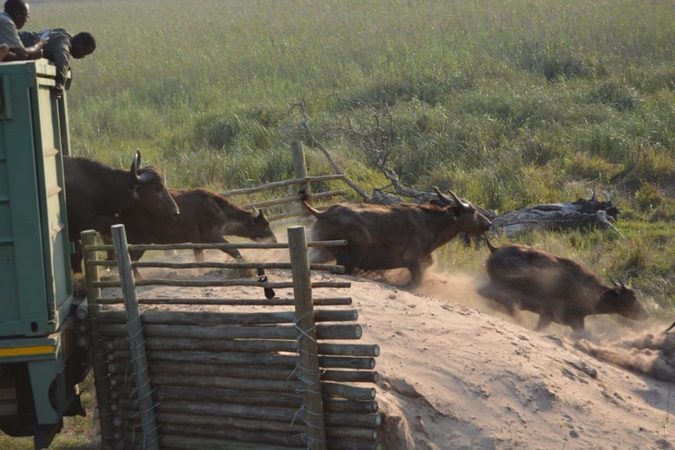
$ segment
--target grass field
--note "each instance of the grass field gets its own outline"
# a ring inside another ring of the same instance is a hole
[[[297,138],[309,144],[296,103],[304,101],[313,134],[333,153],[348,175],[367,189],[388,184],[373,162],[383,156],[405,183],[424,190],[433,185],[452,190],[478,204],[501,212],[541,202],[569,201],[588,196],[591,188],[613,192],[623,212],[617,227],[625,237],[608,232],[527,235],[523,241],[587,263],[603,277],[612,276],[630,281],[656,317],[672,318],[675,305],[675,79],[675,14],[671,1],[645,0],[487,0],[465,1],[398,0],[283,1],[261,0],[159,1],[61,1],[33,3],[27,29],[62,26],[72,32],[87,30],[95,34],[99,49],[90,57],[74,63],[73,86],[69,93],[73,153],[127,167],[134,149],[141,149],[146,161],[164,169],[173,187],[237,188],[290,177],[292,168],[288,145]],[[480,270],[484,257],[453,243],[439,252],[440,266],[452,270]],[[310,173],[327,171],[323,157],[307,145]]]
[[[74,81],[69,95],[73,152],[127,167],[134,149],[141,149],[146,160],[164,169],[174,187],[238,188],[289,177],[293,170],[288,145],[297,138],[309,143],[296,103],[304,101],[313,134],[333,153],[348,175],[368,189],[388,184],[373,162],[383,156],[404,182],[420,189],[450,188],[481,206],[503,211],[542,202],[569,201],[588,196],[591,188],[612,192],[623,211],[618,227],[626,239],[611,234],[563,235],[532,238],[560,243],[550,247],[592,265],[600,274],[630,280],[655,310],[675,305],[675,250],[673,246],[675,210],[675,61],[674,56],[675,14],[669,1],[581,1],[527,0],[431,1],[188,0],[182,1],[97,2],[93,1],[49,2],[34,5],[28,28],[62,26],[72,31],[91,30],[99,41],[94,55],[74,63]],[[310,173],[327,171],[324,158],[308,145]]]

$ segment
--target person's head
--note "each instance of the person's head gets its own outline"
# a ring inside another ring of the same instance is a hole
[[[86,32],[80,32],[73,37],[71,43],[71,55],[73,58],[80,59],[94,52],[96,48],[96,42],[94,38],[90,33]]]
[[[23,0],[7,0],[4,4],[4,11],[11,17],[17,28],[17,29],[21,29],[25,24],[29,16],[29,5]]]

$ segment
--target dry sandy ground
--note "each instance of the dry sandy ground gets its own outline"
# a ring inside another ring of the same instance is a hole
[[[349,294],[359,312],[359,320],[364,332],[360,342],[380,344],[381,354],[377,359],[377,369],[380,375],[378,402],[387,419],[381,435],[387,449],[673,449],[675,444],[675,385],[626,370],[595,358],[574,347],[609,346],[608,342],[636,336],[643,339],[648,331],[660,333],[668,324],[641,324],[639,329],[625,321],[608,318],[590,319],[590,333],[579,342],[565,328],[553,326],[543,334],[531,330],[534,317],[523,317],[518,323],[489,309],[475,291],[475,276],[435,273],[430,275],[424,285],[414,293],[362,277],[317,276],[324,279],[347,279],[353,282]],[[215,297],[262,297],[260,288],[253,293],[243,288],[209,288],[192,294]],[[162,287],[144,290],[143,296],[172,296],[171,288]],[[320,289],[316,296],[345,296],[345,290]],[[285,273],[271,272],[271,281],[288,277]],[[628,346],[626,359],[641,351]],[[659,356],[658,348],[649,352],[652,361]],[[277,292],[282,299],[291,295],[288,290]],[[192,310],[204,307],[181,307]]]

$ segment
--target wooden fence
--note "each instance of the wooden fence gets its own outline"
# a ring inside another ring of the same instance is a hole
[[[313,176],[308,175],[303,148],[301,142],[292,142],[291,147],[295,175],[294,179],[271,182],[255,187],[232,190],[220,193],[226,197],[235,197],[235,203],[240,203],[243,208],[248,209],[259,208],[271,211],[267,216],[268,220],[277,224],[297,222],[298,218],[306,217],[307,213],[299,204],[297,192],[302,189],[311,194],[311,202],[331,199],[337,197],[349,197],[349,191],[342,189],[330,189],[322,192],[312,193],[312,185],[319,183],[335,184],[334,182],[349,187],[346,176],[341,173],[328,174]],[[270,200],[259,200],[242,203],[237,201],[236,197],[245,196],[262,193]],[[286,189],[285,195],[281,192]]]
[[[94,231],[82,233],[88,296],[88,323],[103,448],[186,449],[378,449],[377,430],[382,421],[375,398],[375,357],[379,355],[379,346],[344,342],[360,339],[362,332],[349,297],[316,296],[320,288],[349,288],[349,282],[314,280],[319,272],[339,273],[343,267],[321,264],[309,265],[307,247],[345,245],[345,241],[306,242],[304,227],[288,228],[288,244],[212,244],[128,245],[122,224],[112,228],[113,246],[97,245]],[[221,248],[288,249],[288,262],[130,262],[129,250],[166,250],[189,248]],[[133,266],[173,269],[258,269],[259,276],[266,271],[270,278],[205,279],[191,277],[134,279]],[[187,289],[208,287],[244,287],[251,293],[292,288],[291,298],[218,298],[183,294]],[[137,294],[139,286],[176,286],[172,298],[152,298]],[[120,280],[100,280],[99,268],[116,266]],[[99,253],[115,249],[116,261],[100,260]],[[105,288],[120,288],[117,293]]]

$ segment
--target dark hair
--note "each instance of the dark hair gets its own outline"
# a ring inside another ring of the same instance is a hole
[[[7,0],[4,4],[4,10],[8,15],[12,16],[17,13],[25,12],[27,9],[26,1],[22,0]]]
[[[93,52],[96,48],[96,42],[92,34],[88,32],[80,32],[73,37],[71,42],[73,46],[76,45],[80,46],[85,47]]]

